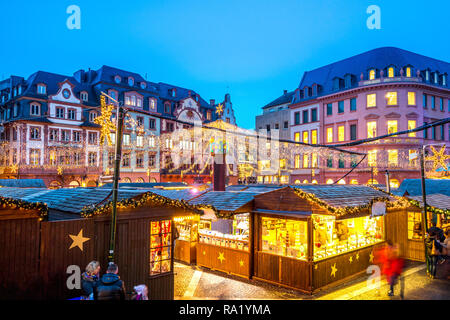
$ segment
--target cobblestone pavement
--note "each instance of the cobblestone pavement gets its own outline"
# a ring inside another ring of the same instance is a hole
[[[390,287],[382,281],[379,289],[371,289],[366,286],[367,276],[364,275],[345,284],[321,292],[311,296],[296,291],[254,280],[250,280],[195,266],[190,266],[175,262],[175,299],[206,300],[250,300],[254,299],[263,300],[309,300],[313,299],[328,300],[393,300],[400,299],[399,294],[400,285],[396,285],[394,298],[386,295]],[[408,262],[404,274],[404,299],[409,300],[450,300],[450,282],[443,273],[450,269],[450,260],[438,267],[437,279],[432,280],[425,275],[425,264],[416,262]]]

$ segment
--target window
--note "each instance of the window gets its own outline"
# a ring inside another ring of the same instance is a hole
[[[41,112],[40,111],[40,104],[34,103],[33,102],[30,106],[31,109],[30,112],[31,115],[39,116]]]
[[[88,155],[88,166],[93,167],[97,166],[97,153],[95,152],[89,152]]]
[[[70,140],[71,131],[69,130],[61,130],[61,141],[65,142],[69,142]]]
[[[398,165],[398,150],[394,149],[395,150],[388,150],[388,166],[391,167],[397,167]]]
[[[37,93],[40,94],[46,94],[46,86],[44,85],[39,84],[37,87]]]
[[[327,141],[328,143],[333,142],[333,129],[332,127],[328,127],[327,130]]]
[[[49,141],[58,141],[58,136],[59,130],[57,129],[50,129],[49,132]]]
[[[411,130],[416,128],[416,120],[408,120],[408,130]],[[409,134],[408,132],[408,137],[416,137],[416,133],[414,132],[410,132]]]
[[[68,109],[68,119],[73,120],[75,120],[76,114],[76,110],[74,109]]]
[[[309,155],[307,154],[303,154],[303,168],[309,168]]]
[[[144,166],[144,157],[143,153],[138,153],[136,156],[136,167],[139,168],[143,168]]]
[[[345,161],[344,157],[342,153],[339,154],[338,164],[338,168],[344,168],[345,166]],[[337,183],[339,183],[344,180],[341,180]]]
[[[14,126],[12,129],[12,141],[17,141],[17,130]]]
[[[369,71],[369,80],[374,80],[375,78],[375,76],[376,74],[374,69],[373,69]]]
[[[300,132],[295,132],[294,135],[294,141],[296,142],[300,142]]]
[[[88,143],[91,144],[97,144],[97,133],[95,132],[89,132],[88,135]]]
[[[350,111],[356,111],[357,106],[356,103],[357,102],[356,98],[352,98],[351,100],[350,98]]]
[[[343,113],[344,111],[344,101],[342,100],[343,101],[338,101],[338,113]]]
[[[30,155],[29,153],[30,158],[29,161],[30,165],[39,165],[40,163],[40,149],[30,149]]]
[[[417,161],[418,157],[417,150],[413,149],[409,149],[408,153],[409,165],[414,167],[417,166]]]
[[[393,78],[394,76],[394,69],[395,68],[392,67],[388,68],[388,76],[389,78]]]
[[[439,98],[440,111],[444,111],[444,102],[443,98]]]
[[[49,153],[49,164],[53,166],[56,165],[56,152],[55,150],[51,150]]]
[[[271,128],[271,125],[269,124],[267,124],[266,127],[267,132],[270,132]]]
[[[316,144],[318,143],[317,134],[317,129],[313,129],[315,130],[311,130],[311,142],[312,144]]]
[[[122,166],[125,167],[130,167],[130,153],[128,152],[129,153],[124,153],[122,159]]]
[[[144,141],[143,143],[144,137],[142,135],[138,135],[136,138],[136,146],[139,147],[143,147],[144,143]]]
[[[377,150],[369,150],[368,153],[368,166],[375,167],[377,164]]]
[[[338,129],[338,140],[339,142],[344,141],[345,141],[345,127],[343,126],[339,126]]]
[[[308,123],[308,110],[304,110],[303,113],[303,123]]]
[[[416,93],[414,92],[408,92],[408,105],[412,105],[415,106],[416,104]]]
[[[369,121],[371,122],[367,122],[367,138],[372,138],[377,136],[377,125],[376,121]]]
[[[155,138],[154,136],[150,136],[148,139],[149,143],[149,147],[154,148],[155,146]]]
[[[212,115],[211,111],[207,111],[206,115],[206,119],[208,120],[212,120]],[[170,113],[170,105],[169,107],[169,112],[166,113]]]
[[[90,122],[94,122],[95,118],[96,120],[97,114],[96,112],[92,112],[90,113],[89,114],[89,120]]]
[[[357,126],[356,124],[352,124],[351,126],[350,124],[350,140],[356,140],[357,138]]]
[[[375,93],[373,94],[368,94],[367,97],[367,108],[376,107],[376,95]]]
[[[295,112],[294,115],[294,124],[296,125],[300,124],[300,112]]]
[[[284,121],[283,127],[284,129],[288,129],[289,127],[289,122],[288,121]]]
[[[420,212],[408,212],[408,239],[411,240],[421,240],[422,238],[423,233],[422,228],[422,218],[421,220],[422,213]]]
[[[83,101],[88,101],[88,93],[86,92],[81,92],[80,95],[80,99]]]
[[[56,111],[56,118],[64,118],[64,108],[58,108],[57,106]]]
[[[139,117],[139,115],[136,119],[136,121],[138,126],[143,126],[144,124],[144,119],[143,117]]]
[[[138,108],[139,106],[141,109],[143,105],[142,104],[142,98],[140,98],[138,97],[136,101],[138,103],[136,104]]]
[[[387,92],[386,97],[387,101],[387,105],[395,105],[399,104],[397,102],[397,92]]]
[[[281,256],[293,258],[306,261],[308,252],[307,248],[308,244],[307,227],[307,222],[296,220],[261,217],[262,239],[262,251]]]
[[[305,144],[309,143],[309,132],[307,131],[303,131],[303,143],[307,143]]]
[[[327,104],[327,115],[332,115],[332,103],[328,103],[330,104]]]
[[[41,128],[37,127],[31,127],[30,130],[30,139],[35,140],[40,140],[41,130]]]
[[[295,169],[299,169],[300,167],[300,154],[296,154],[294,158],[294,167]]]
[[[440,128],[440,140],[445,140],[445,136],[444,125],[441,125]]]
[[[81,140],[81,132],[79,131],[73,131],[72,134],[73,138],[73,142],[80,142]]]
[[[327,166],[328,168],[332,168],[333,166],[333,156],[331,155],[329,155],[327,159]]]
[[[311,167],[313,168],[317,168],[318,166],[318,157],[317,153],[312,153],[311,158]]]
[[[279,129],[279,124],[277,122],[275,125],[275,129]]]
[[[396,120],[388,120],[387,122],[388,134],[394,133],[398,131],[398,121]]]
[[[130,135],[128,134],[124,134],[123,137],[123,145],[125,146],[129,146],[130,144]]]
[[[435,96],[431,96],[431,107],[434,111],[435,107]]]
[[[152,154],[150,154],[149,157],[149,166],[150,168],[154,168],[156,164],[156,155]]]
[[[423,138],[426,139],[428,138],[428,129],[425,129],[421,132],[423,132]],[[427,125],[427,122],[424,122],[423,125]]]
[[[287,164],[286,159],[280,159],[279,164],[280,169],[282,170],[286,170],[287,168],[286,164],[286,162]]]
[[[411,69],[412,68],[408,67],[406,69],[406,77],[411,77]]]
[[[149,120],[149,129],[155,129],[156,125],[154,124],[156,124],[155,119],[151,118]]]
[[[117,75],[114,77],[114,81],[117,83],[120,83],[121,81],[121,77]]]
[[[353,155],[351,155],[351,160],[350,164],[352,168],[356,167],[357,165],[357,159],[356,155],[351,154]],[[352,184],[351,181],[350,184]]]
[[[427,94],[424,93],[423,96],[423,108],[427,108],[427,102],[428,98],[427,100]]]
[[[161,221],[151,221],[150,232],[150,275],[155,275],[172,271],[171,270],[171,260],[172,254],[171,250],[172,244],[171,246],[172,241],[171,237],[172,233],[172,224],[170,220],[163,220]]]
[[[151,111],[155,111],[156,109],[156,100],[152,98],[150,98],[150,109]]]
[[[129,86],[133,86],[134,84],[134,78],[130,77],[128,77],[128,84]]]
[[[13,117],[17,117],[18,113],[18,106],[16,103],[13,108]]]
[[[317,120],[317,108],[313,108],[315,109],[311,109],[311,122],[316,122]]]

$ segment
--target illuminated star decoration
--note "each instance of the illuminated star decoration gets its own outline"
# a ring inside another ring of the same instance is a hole
[[[79,247],[80,250],[83,251],[83,243],[91,239],[83,236],[83,230],[82,228],[77,236],[73,235],[69,235],[69,236],[73,241],[73,242],[69,248],[69,250],[75,247]]]
[[[369,262],[373,262],[374,256],[372,251],[369,256]]]
[[[17,173],[18,167],[18,165],[17,164],[13,164],[10,166],[11,172],[12,173]]]
[[[114,107],[113,105],[107,105],[105,99],[105,98],[102,94],[101,99],[101,114],[94,119],[95,123],[100,125],[101,127],[100,138],[100,144],[103,145],[106,137],[108,145],[109,146],[113,145],[112,144],[112,143],[110,135],[111,131],[115,131],[117,129],[116,128],[115,124],[111,121],[112,111]]]
[[[316,270],[318,269],[318,265],[316,264],[314,267],[315,271]]]
[[[337,270],[336,266],[336,262],[335,264],[331,266],[331,275],[335,277],[336,275]]]
[[[353,257],[351,255],[349,258],[349,262],[352,263],[353,259]]]
[[[218,260],[222,261],[221,262],[222,264],[224,259],[225,261],[224,253],[223,252],[219,252],[219,255]]]
[[[242,268],[244,265],[244,261],[242,260],[240,260],[239,263]]]
[[[442,167],[446,172],[448,170],[446,162],[449,158],[450,160],[450,155],[446,155],[445,153],[446,145],[444,145],[439,151],[439,152],[432,146],[430,146],[433,153],[433,155],[425,157],[425,160],[429,161],[433,161],[433,166],[432,170],[435,171],[438,167]]]
[[[222,104],[218,104],[217,108],[216,106],[216,112],[215,110],[216,114],[218,114],[220,117],[223,112],[223,108]]]
[[[57,170],[58,175],[62,175],[63,173],[63,169],[60,165],[59,167],[58,165]]]
[[[359,260],[359,253],[357,253],[356,256],[356,260]]]

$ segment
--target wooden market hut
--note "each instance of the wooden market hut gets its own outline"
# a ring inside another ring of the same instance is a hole
[[[82,273],[86,265],[93,260],[99,261],[103,271],[106,270],[109,247],[111,216],[110,190],[106,189],[79,188],[75,189],[42,190],[26,197],[34,201],[43,200],[48,201],[49,212],[46,220],[40,222],[40,232],[36,235],[33,249],[38,261],[34,272],[35,284],[39,278],[39,290],[35,291],[35,298],[61,299],[79,296],[82,291],[68,289],[66,283],[68,277],[67,268],[72,265],[79,266]],[[173,246],[173,222],[175,217],[202,213],[194,205],[160,196],[149,191],[135,190],[119,190],[115,260],[119,267],[119,274],[126,284],[127,292],[131,292],[133,285],[146,284],[149,288],[149,299],[174,299]],[[15,250],[10,248],[17,242],[10,242],[7,257],[17,257]],[[3,260],[0,269],[10,268]],[[0,188],[0,195],[11,191]],[[15,274],[10,280],[15,281],[21,274]],[[0,228],[8,228],[2,219]],[[19,261],[14,260],[11,265],[17,265]],[[27,238],[26,234],[21,236]]]

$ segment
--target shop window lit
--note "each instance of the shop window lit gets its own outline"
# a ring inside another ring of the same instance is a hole
[[[369,179],[367,183],[367,184],[371,185],[375,185],[379,183],[378,182],[376,179]]]
[[[347,184],[346,183],[344,179],[340,179],[342,180],[339,180],[338,184],[343,185]]]
[[[262,231],[261,240],[262,240],[261,247],[262,251],[273,254],[307,261],[307,222],[303,221],[287,219],[280,219],[264,217],[261,217],[261,227]]]
[[[309,183],[308,180],[305,179],[305,181],[304,179],[302,183],[304,184],[308,184]]]
[[[388,150],[388,166],[392,166],[394,167],[398,166],[398,150],[394,149],[395,150]]]
[[[356,179],[351,179],[350,184],[358,185],[358,180]]]
[[[318,184],[318,181],[314,179],[314,181],[313,179],[311,183],[314,184]]]
[[[333,129],[334,128],[331,127],[327,128],[327,142],[333,142]]]
[[[377,150],[369,150],[368,153],[368,165],[372,167],[373,167],[377,165]]]
[[[374,80],[375,78],[375,70],[371,69],[373,70],[370,70],[369,75],[369,80]]]
[[[384,241],[384,216],[372,217],[367,216],[363,217],[339,220],[336,220],[334,216],[316,215],[312,216],[314,227],[314,236],[313,240],[314,246],[313,252],[314,256],[314,260],[319,260],[346,252],[373,245]]]
[[[289,176],[283,176],[285,175],[281,176],[280,177],[280,183],[283,184],[288,184],[289,182]]]
[[[371,138],[376,137],[377,133],[377,125],[376,121],[370,121],[372,122],[367,122],[367,138]]]
[[[294,141],[296,142],[300,142],[300,132],[295,132],[294,137]]]
[[[261,160],[257,162],[259,163],[258,164],[259,170],[266,170],[271,168],[271,165],[270,160]]]
[[[398,180],[396,179],[390,179],[389,182],[391,188],[399,188],[400,184]]]
[[[397,105],[397,92],[387,92],[386,97],[387,101],[387,105]]]
[[[417,160],[418,156],[417,154],[417,150],[413,149],[410,149],[409,152],[409,158],[408,156],[409,161],[409,165],[412,166],[416,166],[417,164]]]
[[[161,221],[152,221],[150,228],[151,239],[150,244],[150,275],[155,275],[172,271],[171,270],[171,258],[172,254],[171,249],[171,244],[172,222],[169,220],[165,220]]]
[[[300,184],[301,183],[300,180],[295,180],[294,184]]]
[[[393,78],[394,76],[394,69],[395,68],[392,67],[388,68],[388,76],[389,78]]]
[[[416,120],[408,120],[408,130],[411,130],[416,128]],[[407,136],[412,137],[416,137],[416,133],[415,132],[411,132],[407,134],[409,135]]]
[[[345,127],[343,126],[339,126],[338,129],[338,141],[340,141],[340,142],[345,140]]]
[[[387,120],[388,134],[396,133],[398,130],[398,124],[397,120],[389,120],[388,122]]]
[[[376,107],[376,95],[375,93],[373,94],[368,94],[367,97],[367,108]]]
[[[199,234],[199,242],[202,243],[238,250],[247,251],[249,250],[249,213],[244,213],[242,214],[235,214],[232,219],[221,219],[216,221],[202,220],[201,219],[198,232]]]
[[[416,92],[408,92],[408,105],[410,105],[415,106],[416,104]]]
[[[331,179],[327,179],[326,184],[332,184],[335,182]]]
[[[420,212],[408,212],[408,239],[411,240],[421,240],[423,232],[422,231],[422,217]]]
[[[286,159],[280,159],[279,165],[281,170],[286,170],[287,168],[286,163]]]

